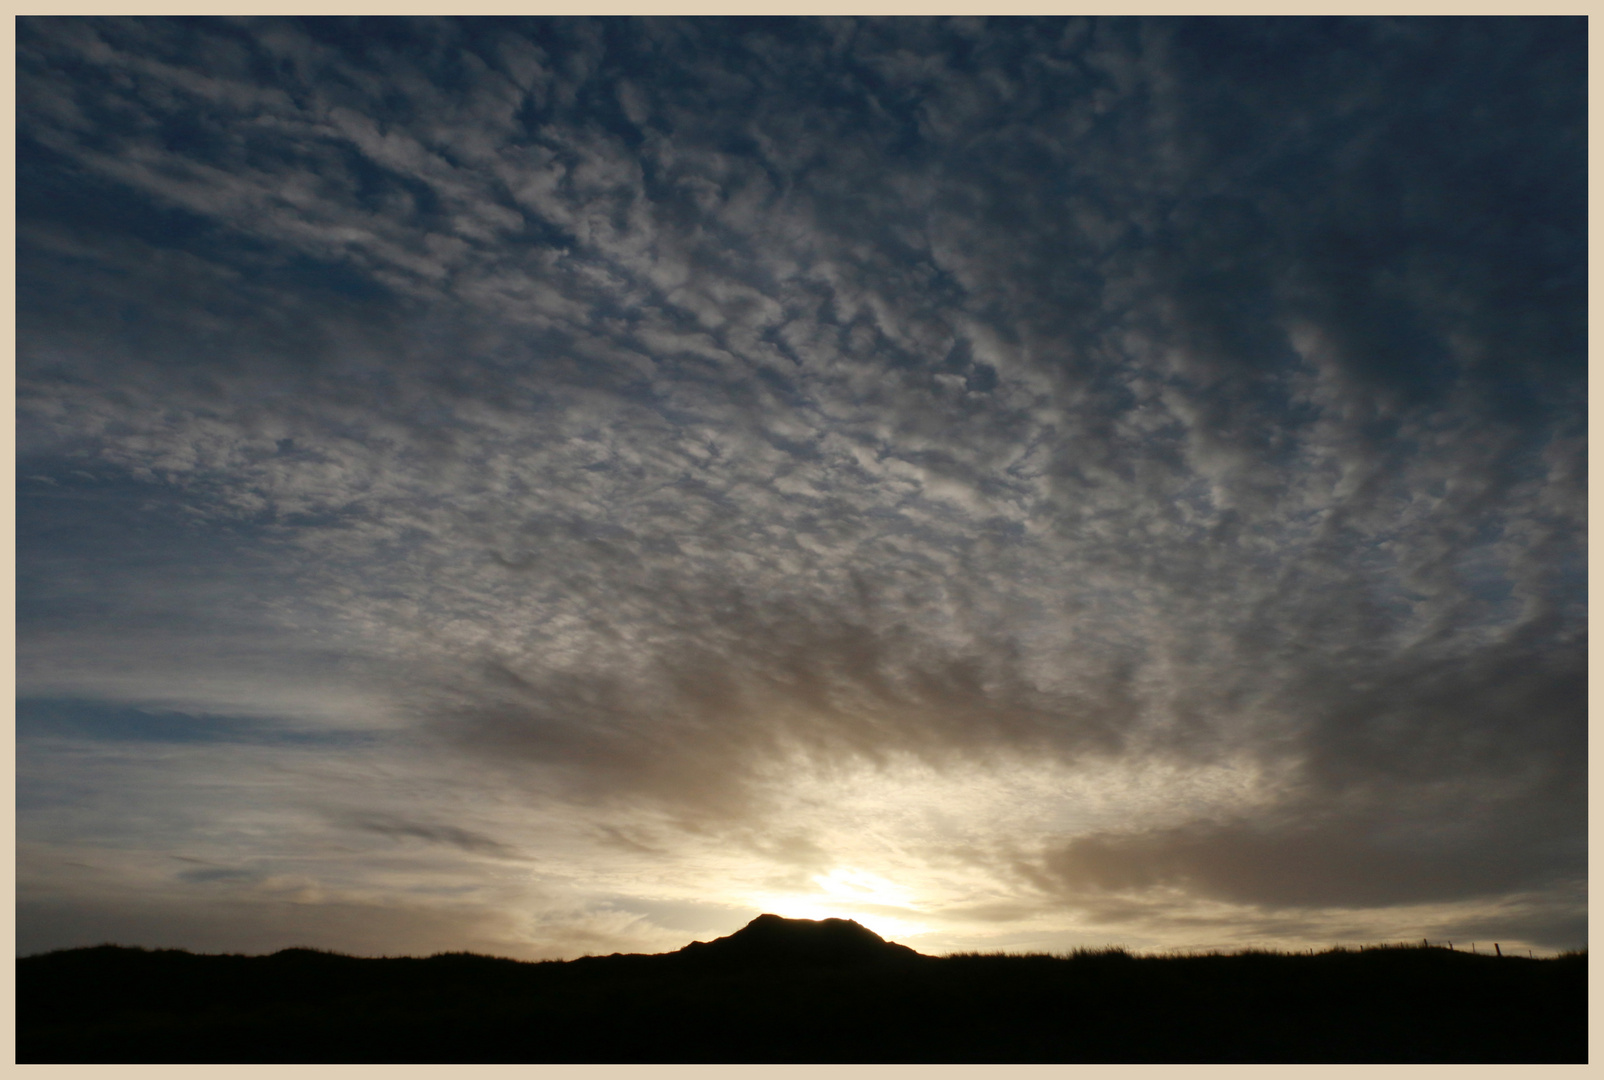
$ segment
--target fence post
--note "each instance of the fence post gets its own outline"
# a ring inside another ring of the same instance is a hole
[[[1501,949],[1498,943],[1495,943],[1495,951],[1498,956],[1501,957]]]

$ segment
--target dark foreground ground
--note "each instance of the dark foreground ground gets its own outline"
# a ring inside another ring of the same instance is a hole
[[[1072,956],[924,956],[882,942],[865,950],[755,947],[752,926],[737,935],[670,954],[527,963],[459,953],[418,959],[362,959],[302,949],[262,957],[216,956],[104,946],[27,957],[18,962],[17,1055],[20,1063],[517,1062],[1353,1062],[1580,1063],[1586,1061],[1586,956],[1499,958],[1421,947],[1289,955],[1133,957],[1115,951]]]

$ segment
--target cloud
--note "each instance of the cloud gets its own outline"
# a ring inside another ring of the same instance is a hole
[[[1172,886],[1194,896],[1268,908],[1375,907],[1489,897],[1552,885],[1558,879],[1581,881],[1585,864],[1584,845],[1554,837],[1555,811],[1526,791],[1525,797],[1466,805],[1467,799],[1444,800],[1465,815],[1455,820],[1440,806],[1422,806],[1417,799],[1399,798],[1357,813],[1336,814],[1305,806],[1275,807],[1269,819],[1198,823],[1144,833],[1078,836],[1047,856],[1043,867],[1064,894],[1143,891]],[[1498,811],[1524,819],[1513,827],[1501,821]]]
[[[389,817],[372,817],[354,816],[349,823],[352,827],[383,836],[399,839],[415,839],[434,844],[444,844],[470,853],[491,855],[506,858],[517,858],[516,850],[487,836],[447,824],[430,824]]]

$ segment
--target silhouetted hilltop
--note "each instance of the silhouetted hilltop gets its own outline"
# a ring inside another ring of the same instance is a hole
[[[855,921],[837,918],[818,920],[791,919],[764,913],[736,933],[710,942],[693,942],[674,954],[696,962],[744,966],[805,964],[833,966],[904,962],[926,958],[909,947],[888,942]]]
[[[988,1062],[1578,1063],[1587,1061],[1586,954],[1539,960],[1478,955],[1413,945],[1305,954],[1134,956],[1117,949],[1055,956],[979,955],[925,957],[847,920],[791,920],[769,915],[724,938],[657,955],[617,955],[532,963],[459,953],[413,958],[366,959],[309,949],[287,949],[268,956],[212,955],[111,946],[58,951],[17,961],[17,1060],[22,1063],[235,1063]]]

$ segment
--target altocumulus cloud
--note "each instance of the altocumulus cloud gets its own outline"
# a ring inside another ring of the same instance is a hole
[[[759,910],[857,917],[919,948],[1218,945],[1492,936],[1549,949],[1585,943],[1585,23],[1572,19],[1109,20],[27,19],[18,20],[19,934],[23,951],[109,939],[248,951],[305,942],[362,953],[467,948],[528,957],[668,947],[733,929]]]

